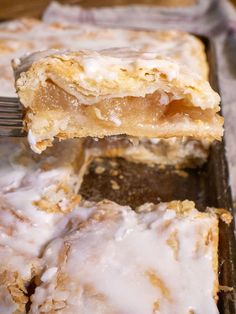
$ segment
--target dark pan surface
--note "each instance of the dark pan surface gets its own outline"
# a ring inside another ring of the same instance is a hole
[[[140,163],[130,162],[122,158],[96,158],[91,164],[88,171],[85,175],[81,190],[82,196],[87,199],[95,201],[99,201],[105,198],[116,202],[122,205],[129,205],[134,208],[146,202],[150,202],[157,203],[161,201],[170,201],[174,199],[178,199],[183,200],[187,198],[195,201],[200,209],[204,209],[206,204],[206,197],[205,193],[206,189],[206,172],[202,169],[197,170],[190,169],[180,170],[170,169],[163,169],[157,166],[153,166]]]
[[[134,208],[146,202],[151,202],[168,201],[176,199],[182,200],[186,199],[195,200],[198,209],[203,210],[207,206],[211,206],[229,209],[232,213],[232,202],[230,190],[228,183],[228,171],[225,157],[224,142],[213,144],[211,150],[209,159],[206,165],[199,169],[186,169],[183,171],[177,171],[174,169],[163,169],[157,166],[150,166],[138,163],[129,162],[121,158],[98,158],[93,161],[84,177],[83,183],[80,192],[84,198],[95,201],[101,200],[105,198],[112,200],[120,204],[127,204]],[[235,291],[227,292],[220,292],[218,305],[221,314],[236,314],[235,298],[236,284],[236,250],[234,234],[234,222],[229,226],[220,221],[219,262],[219,278],[221,286],[233,287]],[[210,68],[210,83],[215,90],[219,91],[217,79],[216,62],[214,47],[207,38],[199,37],[204,42]],[[209,314],[207,313],[198,313],[201,314]]]

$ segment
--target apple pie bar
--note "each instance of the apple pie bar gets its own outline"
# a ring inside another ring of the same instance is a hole
[[[31,281],[40,271],[42,264],[39,258],[45,246],[50,240],[64,232],[69,221],[75,216],[80,216],[80,211],[75,210],[81,198],[77,194],[80,182],[79,169],[83,172],[79,162],[80,160],[79,154],[81,145],[78,140],[61,143],[39,156],[29,149],[25,140],[5,139],[0,139],[0,146],[0,259],[0,314],[16,314],[25,313],[25,307],[28,300],[27,288]]]
[[[169,203],[151,204],[144,204],[135,211],[127,206],[120,206],[109,201],[103,201],[96,204],[96,209],[86,221],[78,223],[77,227],[66,234],[52,241],[46,249],[43,256],[45,266],[40,279],[40,283],[31,299],[30,314],[49,313],[73,314],[78,313],[114,314],[129,313],[141,314],[176,313],[187,314],[200,313],[217,314],[218,310],[216,305],[218,288],[218,258],[217,254],[218,240],[218,219],[214,212],[199,212],[195,207],[194,202],[186,201],[173,201]]]
[[[185,66],[168,57],[155,53],[145,53],[123,49],[109,49],[98,52],[87,50],[72,52],[57,52],[47,51],[36,53],[24,58],[15,60],[13,64],[16,75],[16,88],[21,102],[26,109],[25,120],[25,127],[28,132],[28,139],[32,149],[39,153],[52,144],[54,137],[61,139],[77,137],[101,137],[122,134],[136,137],[163,138],[189,136],[200,139],[221,139],[223,132],[223,118],[218,115],[220,98],[218,94],[211,88],[208,81]]]

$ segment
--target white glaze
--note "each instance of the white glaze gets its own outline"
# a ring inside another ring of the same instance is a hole
[[[57,308],[57,304],[62,304],[58,313],[63,314],[81,313],[112,314],[134,313],[139,314],[159,313],[166,314],[189,314],[189,310],[193,309],[195,313],[203,313],[214,314],[218,313],[217,307],[213,298],[213,287],[216,276],[212,267],[212,241],[208,246],[204,245],[204,237],[214,223],[216,218],[206,215],[200,219],[195,216],[199,213],[194,209],[184,216],[177,217],[174,210],[168,208],[168,204],[157,205],[151,213],[143,211],[136,215],[130,208],[106,203],[98,209],[103,211],[105,217],[107,211],[113,213],[111,217],[103,219],[99,222],[91,219],[89,224],[63,238],[58,238],[47,249],[44,257],[47,264],[46,273],[51,269],[59,269],[52,279],[38,286],[32,300],[31,313],[35,314],[43,310],[47,313]],[[177,236],[179,244],[178,259],[174,258],[173,249],[166,243],[173,232],[177,232]],[[162,281],[169,292],[163,295],[162,290],[150,281],[149,273],[153,273]],[[65,274],[65,281],[62,286],[56,283],[59,274]],[[160,309],[154,312],[154,304],[158,300]],[[66,255],[61,255],[65,247],[65,243],[69,249]],[[198,254],[194,251],[199,240],[199,247]],[[172,224],[166,229],[164,225],[168,221]],[[146,205],[146,210],[150,207]],[[58,260],[60,255],[61,262]]]
[[[73,193],[77,193],[79,186],[78,182],[80,179],[75,170],[71,164],[80,152],[81,147],[79,142],[69,142],[65,144],[58,144],[56,149],[51,150],[48,155],[38,156],[31,152],[25,140],[17,139],[0,139],[0,213],[1,217],[0,224],[0,274],[5,271],[8,273],[16,272],[20,280],[27,284],[32,279],[32,268],[38,274],[44,262],[39,258],[48,242],[58,236],[64,234],[67,230],[68,223],[71,228],[80,221],[87,219],[92,212],[92,207],[87,212],[85,208],[80,209],[75,203],[75,208],[70,208],[70,204]],[[0,282],[0,313],[14,313],[17,306],[6,289],[6,286]],[[38,207],[34,202],[44,198],[47,197],[50,202],[47,209],[44,210]],[[60,184],[64,184],[72,192],[68,194],[59,189]],[[53,211],[53,206],[57,204],[62,208],[58,211]],[[53,271],[51,270],[44,276],[45,280],[51,276]],[[44,165],[48,165],[49,168],[44,169]]]
[[[4,96],[15,96],[15,91],[11,66],[11,60],[20,57],[25,53],[54,48],[77,50],[80,49],[86,49],[99,50],[114,47],[132,47],[134,49],[141,49],[144,51],[158,52],[167,56],[177,58],[189,67],[200,74],[202,74],[202,62],[205,62],[205,57],[196,58],[191,52],[201,50],[199,42],[193,37],[185,33],[172,31],[170,37],[166,36],[164,42],[158,32],[135,32],[119,29],[106,29],[84,24],[72,25],[58,23],[54,24],[45,23],[34,20],[23,19],[2,23],[0,27],[0,40],[4,49],[0,55],[0,71],[1,75],[0,80],[0,94]]]

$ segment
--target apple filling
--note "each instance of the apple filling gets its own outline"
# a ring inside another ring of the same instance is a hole
[[[51,119],[50,125],[52,126],[56,117],[67,119],[68,123],[59,133],[55,134],[60,137],[66,137],[67,132],[71,135],[80,137],[89,136],[102,137],[106,135],[125,134],[135,136],[143,136],[150,137],[161,136],[165,137],[190,135],[194,136],[188,126],[192,124],[202,125],[208,128],[214,124],[214,128],[223,126],[223,119],[212,109],[204,109],[192,106],[186,99],[177,99],[172,93],[161,93],[158,91],[152,94],[148,94],[144,97],[138,97],[108,98],[91,105],[80,104],[76,97],[70,94],[50,81],[47,81],[45,86],[38,89],[34,96],[34,100],[31,106],[31,112],[36,116]]]

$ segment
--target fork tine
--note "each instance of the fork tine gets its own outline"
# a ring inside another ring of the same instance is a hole
[[[8,104],[13,103],[18,103],[19,105],[19,99],[15,97],[0,97],[0,102]]]
[[[18,111],[19,112],[14,112],[2,111],[0,107],[0,120],[3,119],[3,120],[10,119],[17,119],[22,120],[22,112]]]
[[[9,126],[7,125],[12,126],[19,126],[23,127],[23,125],[22,120],[18,119],[5,120],[1,120],[0,118],[0,126]]]
[[[4,103],[0,101],[0,107],[3,108],[15,108],[13,109],[18,108],[22,109],[23,108],[19,105],[21,104],[15,103]]]
[[[0,98],[0,137],[21,137],[26,136],[26,132],[23,131],[23,124],[22,117],[23,115],[22,106],[17,98],[1,97]]]
[[[14,105],[8,106],[10,105],[2,104],[0,102],[0,110],[21,110],[22,112],[22,107],[18,105]]]
[[[6,118],[4,117],[16,117],[14,116],[21,117],[22,119],[23,112],[22,114],[22,110],[16,109],[18,110],[8,110],[2,109],[0,106],[0,118],[2,117]]]
[[[0,106],[3,107],[20,107],[18,108],[22,107],[22,106],[17,98],[16,98],[0,97]]]
[[[2,114],[11,114],[9,115],[15,114],[22,115],[22,110],[19,108],[13,109],[15,108],[2,108],[0,104],[0,116],[1,118]]]

